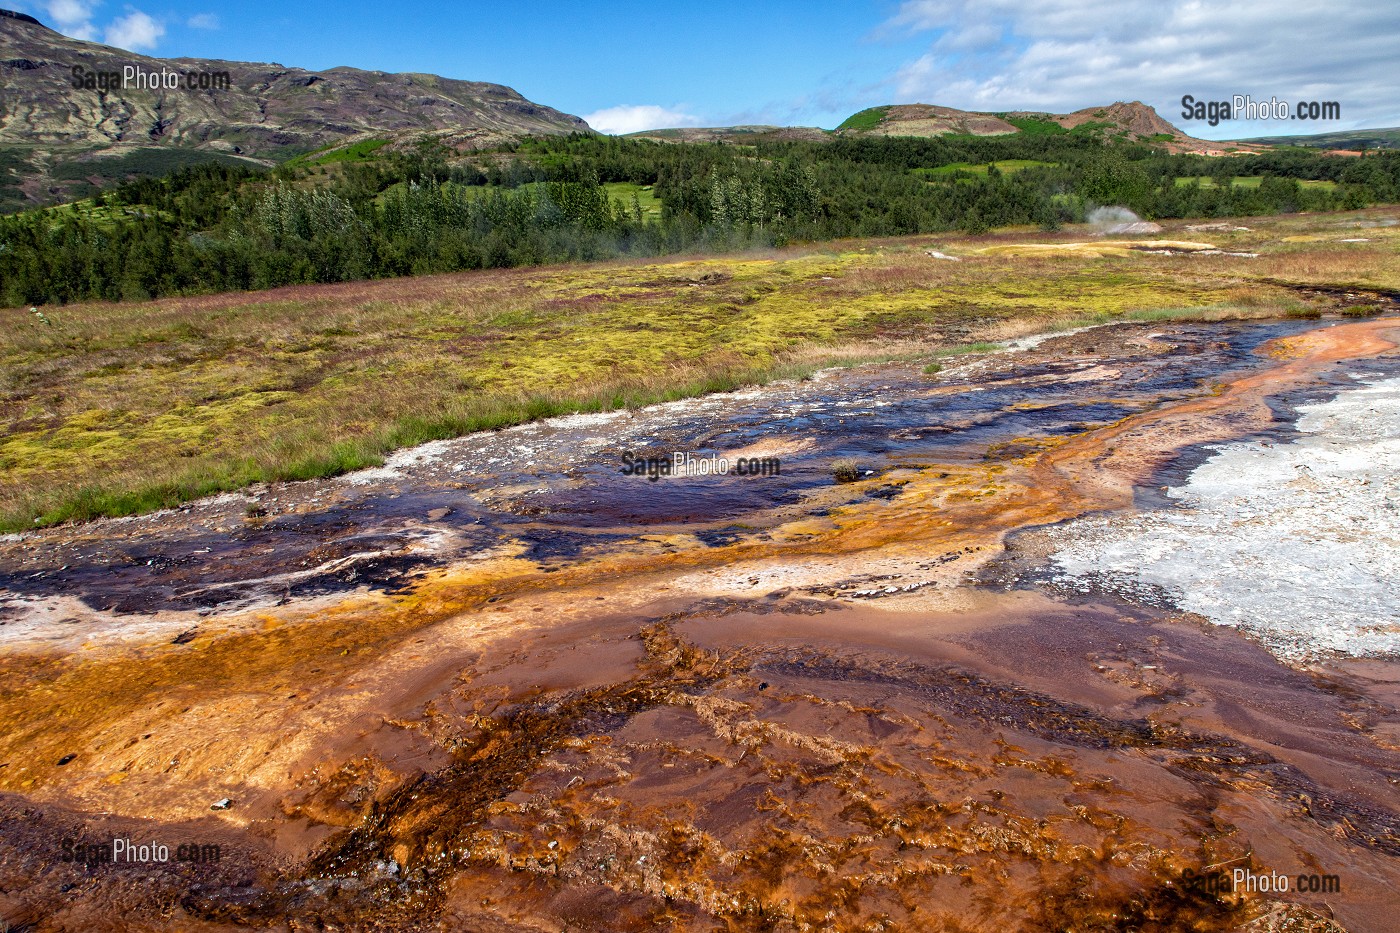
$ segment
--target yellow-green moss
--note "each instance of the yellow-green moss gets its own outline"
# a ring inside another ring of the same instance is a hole
[[[274,293],[53,309],[50,326],[36,325],[25,308],[0,311],[0,528],[153,507],[263,479],[314,476],[370,464],[394,446],[571,410],[596,410],[683,396],[796,373],[848,355],[843,347],[885,342],[939,349],[1003,336],[998,327],[1048,328],[1232,304],[1283,302],[1289,292],[1245,278],[1279,278],[1279,269],[1297,267],[1297,244],[1286,244],[1288,266],[1218,257],[1025,257],[965,252],[964,263],[931,262],[919,244],[889,242],[814,252],[547,268],[280,290]],[[1316,268],[1299,273],[1314,281],[1328,261],[1356,268],[1355,255],[1328,245]],[[1394,265],[1394,253],[1381,241],[1374,265]]]

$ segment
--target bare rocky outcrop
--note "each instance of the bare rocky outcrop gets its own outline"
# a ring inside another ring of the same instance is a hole
[[[995,114],[964,111],[955,108],[915,103],[888,107],[879,123],[867,132],[878,135],[903,136],[909,135],[924,136],[951,134],[964,134],[981,136],[1015,134],[1018,128]]]
[[[1140,101],[1124,102],[1119,101],[1105,107],[1085,108],[1066,115],[1050,117],[1068,130],[1087,123],[1097,122],[1110,124],[1140,138],[1162,135],[1185,138],[1186,134],[1162,117],[1150,106]]]

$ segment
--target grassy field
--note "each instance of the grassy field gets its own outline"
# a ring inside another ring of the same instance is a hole
[[[976,253],[988,245],[1086,238],[1083,230],[1052,237],[1015,230],[973,239],[866,241],[757,254],[508,270],[131,303],[0,310],[0,528],[12,530],[77,519],[145,511],[256,482],[322,476],[372,464],[393,448],[566,412],[633,406],[808,373],[824,366],[894,357],[931,360],[952,349],[1080,323],[1161,316],[1267,316],[1308,310],[1284,282],[1400,288],[1400,231],[1393,227],[1355,227],[1360,214],[1251,220],[1252,231],[1182,234],[1261,257]],[[964,258],[959,264],[930,259],[930,245]]]
[[[986,163],[976,164],[964,162],[951,163],[934,168],[918,168],[911,170],[916,174],[931,178],[941,178],[963,172],[978,175],[987,175],[990,165],[995,165],[1002,173],[1013,173],[1027,168],[1039,166],[1053,166],[1055,163],[1026,159],[1009,159]]]
[[[662,211],[661,200],[655,196],[651,185],[641,185],[625,182],[604,183],[604,187],[609,197],[630,207],[632,196],[636,196],[642,209],[644,218],[659,218]]]
[[[1204,188],[1218,187],[1215,179],[1209,176],[1179,177],[1174,183],[1179,187],[1183,187],[1198,183]],[[1234,176],[1230,183],[1232,187],[1249,188],[1257,188],[1263,181],[1263,176]],[[1303,179],[1298,182],[1300,187],[1325,189],[1330,190],[1335,188],[1336,184],[1329,180],[1313,180]]]

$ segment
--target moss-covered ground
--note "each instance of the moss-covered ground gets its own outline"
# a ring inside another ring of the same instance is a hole
[[[934,359],[954,348],[1088,322],[1185,315],[1213,318],[1307,313],[1319,297],[1298,294],[1295,286],[1400,289],[1400,229],[1377,225],[1384,211],[1248,221],[1254,229],[1183,233],[1177,224],[1161,236],[1200,239],[1259,256],[976,252],[987,245],[1085,239],[1085,230],[1051,236],[1016,230],[974,239],[871,240],[763,253],[496,271],[130,303],[0,310],[0,530],[151,510],[261,481],[312,478],[374,464],[392,448],[562,413],[633,406],[806,374],[824,366],[895,356]],[[950,263],[926,255],[932,245],[964,260]]]

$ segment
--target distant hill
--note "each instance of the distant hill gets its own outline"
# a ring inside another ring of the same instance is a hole
[[[632,138],[642,138],[676,142],[710,142],[739,139],[756,140],[797,140],[820,141],[829,137],[826,131],[811,127],[786,127],[767,125],[739,125],[726,127],[687,127],[640,131],[626,135]]]
[[[1217,152],[1234,145],[1195,139],[1164,119],[1151,107],[1138,100],[1082,109],[1066,114],[1030,111],[976,112],[928,104],[891,105],[866,109],[852,115],[836,129],[843,135],[935,136],[952,134],[987,135],[1083,133],[1153,143],[1174,151]]]
[[[395,74],[341,67],[318,72],[283,65],[186,58],[160,59],[63,36],[26,15],[0,10],[0,209],[53,201],[130,174],[158,173],[183,163],[212,159],[280,161],[296,154],[367,135],[394,140],[429,132],[448,135],[448,142],[462,149],[529,135],[591,131],[582,119],[532,102],[506,86],[419,74]],[[144,75],[177,74],[178,87],[149,89],[120,81],[127,67]],[[184,86],[188,75],[194,75],[195,88]]]
[[[1081,109],[1065,115],[1036,111],[976,112],[929,104],[906,104],[872,107],[852,115],[832,132],[808,127],[748,126],[658,129],[629,134],[634,137],[671,141],[737,141],[761,139],[791,139],[818,140],[861,135],[898,136],[935,136],[955,134],[985,136],[1023,133],[1033,135],[1075,133],[1153,144],[1174,152],[1194,152],[1213,155],[1263,148],[1260,144],[1215,142],[1193,138],[1157,114],[1152,107],[1137,101]]]
[[[1258,137],[1240,141],[1246,143],[1279,146],[1298,146],[1329,149],[1351,149],[1400,148],[1400,127],[1392,128],[1360,129],[1303,135]]]

